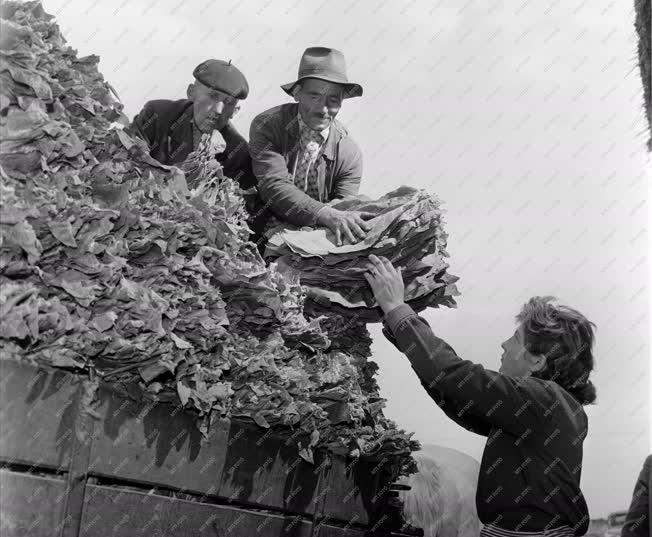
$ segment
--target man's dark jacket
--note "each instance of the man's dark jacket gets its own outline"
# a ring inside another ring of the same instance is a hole
[[[191,100],[183,99],[174,101],[170,100],[153,100],[146,103],[142,111],[136,115],[129,128],[130,132],[146,141],[150,149],[150,155],[162,164],[169,165],[182,163],[193,150],[193,109]],[[223,167],[225,175],[238,182],[242,189],[248,189],[256,185],[256,179],[253,173],[251,159],[247,142],[230,122],[220,131],[226,143],[226,150],[216,158]],[[249,225],[255,233],[252,239],[255,243],[259,238],[269,213],[265,210],[258,194],[245,195],[246,206],[250,214]]]
[[[146,141],[150,149],[150,155],[162,164],[171,165],[183,162],[193,150],[193,109],[191,100],[183,99],[174,101],[170,100],[153,100],[146,103],[142,111],[135,116],[131,128],[132,132]],[[248,145],[246,141],[230,122],[220,131],[226,143],[226,151],[216,157],[223,167],[225,175],[237,181],[244,190],[255,185],[255,178],[252,171]]]
[[[316,165],[320,199],[314,199],[295,186],[291,171],[300,151],[300,132],[297,103],[287,103],[268,110],[255,117],[250,128],[250,149],[253,161],[253,168],[258,181],[258,189],[263,200],[280,219],[299,226],[314,226],[317,212],[329,201],[358,194],[362,173],[362,154],[358,146],[343,125],[336,120],[331,121],[329,135],[318,158]]]

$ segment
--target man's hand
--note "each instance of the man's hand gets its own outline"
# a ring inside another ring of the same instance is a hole
[[[372,290],[379,305],[386,314],[396,307],[404,303],[404,297],[405,289],[402,276],[402,268],[396,269],[389,260],[384,257],[379,258],[372,254],[369,256],[370,264],[366,267],[368,271],[364,275]]]
[[[318,214],[317,223],[328,228],[334,233],[337,246],[341,246],[343,238],[349,240],[352,245],[364,239],[371,226],[365,221],[375,217],[374,213],[355,211],[342,211],[328,207],[324,207]]]

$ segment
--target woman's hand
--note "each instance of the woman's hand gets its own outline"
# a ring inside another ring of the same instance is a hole
[[[369,255],[370,264],[366,267],[368,271],[364,275],[372,290],[377,302],[384,312],[386,314],[396,307],[404,303],[404,297],[405,289],[402,277],[401,267],[397,270],[387,258],[383,257],[378,258],[374,255]]]

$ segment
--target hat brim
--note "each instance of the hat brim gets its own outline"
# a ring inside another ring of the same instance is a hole
[[[320,76],[308,76],[297,79],[293,82],[285,84],[280,86],[288,95],[292,96],[292,91],[295,85],[303,80],[310,78],[314,78],[338,84],[345,87],[345,93],[344,98],[349,98],[362,96],[363,90],[359,84],[346,82],[332,78]]]

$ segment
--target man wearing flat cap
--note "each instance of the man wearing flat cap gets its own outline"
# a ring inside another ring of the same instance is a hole
[[[226,143],[226,150],[216,158],[223,167],[225,175],[239,182],[241,188],[246,189],[255,185],[247,142],[238,132],[230,121],[239,109],[240,101],[247,97],[249,90],[248,83],[242,72],[229,62],[209,58],[194,69],[193,74],[195,81],[188,86],[187,99],[175,100],[153,100],[146,103],[142,111],[136,115],[130,128],[132,132],[147,142],[151,156],[163,164],[169,165],[182,163],[197,147],[203,133],[210,133],[217,129],[222,135]]]
[[[345,241],[352,243],[362,240],[370,228],[366,220],[375,215],[360,212],[335,210],[326,204],[330,201],[358,193],[362,174],[362,158],[361,151],[344,126],[335,119],[344,99],[362,95],[362,86],[348,81],[344,58],[340,51],[323,47],[309,47],[301,58],[297,80],[280,87],[296,101],[264,111],[253,120],[250,131],[250,152],[261,198],[274,214],[266,226],[267,230],[283,221],[298,226],[323,226],[331,230],[338,245]]]

